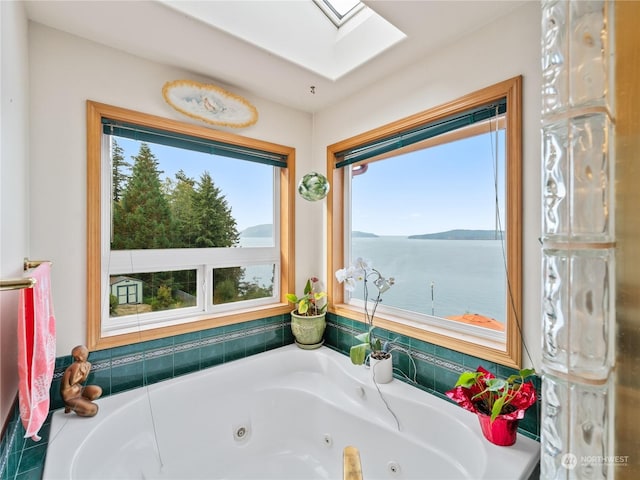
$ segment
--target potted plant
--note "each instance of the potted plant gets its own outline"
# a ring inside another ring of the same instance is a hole
[[[524,417],[525,411],[536,402],[536,392],[532,381],[525,381],[526,378],[535,374],[534,369],[524,369],[506,379],[497,378],[481,366],[474,372],[468,371],[461,374],[453,389],[446,392],[446,395],[461,406],[477,415],[484,435],[489,441],[497,445],[507,446],[515,444],[518,421]]]
[[[326,326],[327,293],[323,290],[322,285],[317,277],[311,277],[306,282],[303,295],[300,297],[293,293],[289,293],[285,296],[289,302],[296,305],[296,309],[291,312],[291,327],[296,343],[300,348],[307,349],[314,349],[320,347],[323,343],[323,336]]]
[[[354,292],[358,280],[363,282],[365,321],[367,325],[367,331],[354,337],[360,342],[350,348],[350,358],[353,364],[360,365],[364,364],[367,358],[367,353],[371,352],[369,356],[370,366],[373,372],[374,380],[378,383],[387,383],[393,379],[393,365],[387,342],[383,342],[374,335],[374,326],[373,321],[378,306],[382,299],[382,294],[389,290],[395,282],[393,277],[386,278],[367,261],[359,257],[352,266],[338,270],[335,275],[338,282],[344,283],[346,291]],[[373,283],[377,291],[371,310],[369,312],[369,283]]]

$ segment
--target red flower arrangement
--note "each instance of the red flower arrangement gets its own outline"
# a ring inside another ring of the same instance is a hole
[[[523,418],[526,410],[535,403],[536,399],[535,387],[531,381],[525,382],[525,378],[535,374],[535,370],[529,369],[520,370],[517,375],[513,375],[506,379],[499,379],[482,367],[478,367],[476,372],[465,372],[461,374],[454,388],[445,394],[465,409],[478,414],[490,415],[491,423],[499,416],[506,420],[518,420]]]

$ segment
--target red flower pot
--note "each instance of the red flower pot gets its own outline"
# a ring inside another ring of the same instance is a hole
[[[510,419],[499,416],[491,423],[491,416],[478,412],[476,412],[483,433],[486,439],[495,444],[501,446],[509,446],[515,444],[518,424],[519,419]]]

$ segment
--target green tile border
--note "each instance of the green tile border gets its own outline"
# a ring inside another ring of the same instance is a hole
[[[290,320],[287,314],[234,325],[219,327],[197,332],[89,353],[89,361],[93,364],[88,382],[102,386],[104,396],[147,385],[241,358],[292,343],[293,339],[290,333]],[[62,408],[63,404],[58,392],[61,379],[65,369],[72,363],[72,357],[69,355],[57,358],[51,391],[52,409]]]
[[[24,438],[25,430],[20,419],[17,397],[8,419],[6,429],[0,442],[0,480],[25,480],[29,478],[40,479],[43,473],[44,463],[49,436],[51,413],[47,418],[39,432],[41,440],[36,442],[28,438]]]
[[[288,314],[263,319],[145,342],[93,352],[89,356],[92,367],[87,383],[100,385],[105,396],[136,388],[178,376],[191,373],[223,363],[284,346],[293,342]],[[39,443],[23,438],[25,433],[20,420],[19,409],[16,402],[7,420],[7,427],[0,441],[0,480],[21,480],[40,479],[43,475],[50,424],[50,415],[40,432],[42,439]],[[71,354],[56,358],[53,380],[50,389],[50,411],[64,407],[59,391],[61,380],[65,370],[73,361]]]
[[[376,333],[389,341],[399,354],[394,356],[395,377],[405,382],[451,402],[445,392],[453,387],[460,373],[469,370],[474,370],[480,365],[502,377],[507,377],[518,372],[514,369],[423,341],[378,328]],[[327,319],[326,345],[348,356],[350,347],[355,344],[353,336],[364,331],[362,324],[328,312]],[[541,384],[538,376],[532,380],[536,388],[538,401],[526,411],[525,416],[519,423],[519,433],[540,442]]]
[[[100,385],[105,396],[200,370],[293,343],[289,315],[280,315],[246,323],[175,336],[169,338],[90,353],[89,360],[93,365],[88,382]],[[381,334],[401,351],[393,365],[409,377],[395,376],[399,379],[438,397],[451,401],[443,394],[462,371],[476,368],[479,363],[491,370],[497,369],[498,375],[507,376],[516,372],[515,370],[409,337],[381,330]],[[39,432],[43,439],[38,443],[23,438],[24,430],[19,418],[19,410],[16,402],[0,443],[0,480],[19,480],[40,479],[43,473],[50,418]],[[361,323],[328,313],[325,345],[346,355],[353,342],[353,335],[363,331]],[[61,379],[65,369],[72,363],[71,355],[56,358],[54,377],[50,391],[51,411],[63,407],[59,392]],[[539,442],[540,404],[539,399],[537,404],[528,410],[520,425],[519,433]],[[540,399],[540,381],[536,378],[535,383]]]

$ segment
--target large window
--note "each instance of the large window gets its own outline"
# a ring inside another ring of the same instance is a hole
[[[360,257],[365,258],[386,277],[395,276],[396,285],[385,293],[377,314],[381,327],[512,366],[520,365],[521,329],[521,212],[520,77],[471,94],[458,100],[330,146],[328,159],[333,181],[330,209],[333,221],[330,225],[330,269],[334,271]],[[348,293],[335,283],[331,286],[335,312],[354,319],[362,319],[362,292]]]
[[[291,280],[289,259],[292,245],[292,202],[290,180],[293,176],[293,149],[88,101],[88,343],[93,348],[105,347],[282,313],[289,310],[282,298]]]

